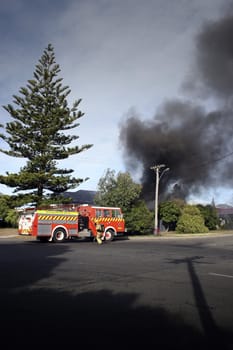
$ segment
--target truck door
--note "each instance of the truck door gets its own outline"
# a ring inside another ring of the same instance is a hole
[[[89,218],[90,217],[86,216],[79,215],[78,218],[78,232],[86,230],[89,228]]]

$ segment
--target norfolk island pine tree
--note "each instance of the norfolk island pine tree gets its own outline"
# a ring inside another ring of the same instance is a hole
[[[6,175],[0,175],[0,183],[4,184],[10,187],[14,188],[14,192],[29,190],[40,203],[46,190],[50,191],[53,195],[57,195],[74,188],[87,179],[72,177],[73,169],[62,169],[58,167],[58,161],[68,158],[92,147],[91,143],[81,146],[73,145],[73,142],[80,137],[75,134],[69,135],[68,131],[79,126],[78,120],[85,114],[79,110],[81,99],[74,102],[71,108],[68,107],[67,97],[71,91],[68,86],[62,86],[62,79],[58,76],[60,72],[60,66],[56,64],[54,50],[51,44],[49,44],[35,68],[33,75],[33,79],[29,80],[26,87],[21,87],[19,91],[20,95],[13,95],[13,100],[14,106],[10,104],[3,107],[10,115],[13,120],[1,126],[5,129],[5,132],[0,134],[0,136],[8,145],[8,149],[0,149],[0,151],[11,157],[17,157],[26,159],[26,165],[22,167],[18,173],[6,173]]]

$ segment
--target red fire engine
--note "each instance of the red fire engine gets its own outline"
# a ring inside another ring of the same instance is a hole
[[[35,236],[39,241],[47,241],[62,242],[65,240],[73,237],[78,238],[87,238],[94,239],[97,233],[95,225],[98,223],[102,225],[104,233],[102,238],[107,241],[111,241],[116,237],[125,233],[125,222],[120,208],[116,207],[103,207],[84,205],[74,206],[69,205],[69,208],[65,207],[36,210],[31,207],[27,208],[25,207],[21,212],[18,228],[19,234],[24,235],[23,234]]]

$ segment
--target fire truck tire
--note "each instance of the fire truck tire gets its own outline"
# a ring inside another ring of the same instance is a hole
[[[66,233],[65,229],[61,228],[57,228],[57,230],[56,228],[53,234],[53,241],[57,243],[60,243],[65,241],[66,237]]]
[[[114,238],[114,231],[112,229],[108,229],[105,233],[105,241],[108,242],[112,241]]]

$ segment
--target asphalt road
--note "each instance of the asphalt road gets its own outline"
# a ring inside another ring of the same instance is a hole
[[[0,240],[0,293],[1,301],[0,317],[2,337],[12,350],[14,345],[30,347],[49,345],[53,346],[77,344],[94,345],[115,348],[129,348],[143,345],[146,349],[149,345],[161,349],[207,349],[212,348],[233,349],[233,235],[226,237],[129,239],[116,241],[99,246],[95,243],[81,241],[77,242],[72,241],[60,244],[49,243],[45,244],[37,242],[33,238],[11,237]]]

